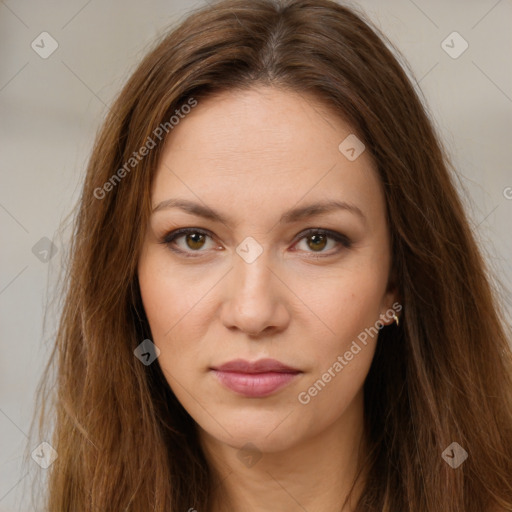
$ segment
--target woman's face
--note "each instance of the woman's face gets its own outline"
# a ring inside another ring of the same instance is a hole
[[[261,87],[242,92],[228,92],[203,100],[170,132],[152,187],[152,212],[138,268],[142,297],[154,342],[161,352],[157,360],[172,390],[206,436],[239,449],[249,441],[261,451],[280,451],[342,424],[349,415],[362,416],[362,387],[373,357],[377,336],[373,327],[392,322],[389,312],[396,297],[388,282],[391,259],[383,191],[371,158],[352,134],[351,127],[332,114],[313,97],[273,88]],[[250,365],[265,359],[275,360],[273,364]],[[222,366],[241,359],[247,364]],[[189,232],[175,235],[177,230],[187,228]]]

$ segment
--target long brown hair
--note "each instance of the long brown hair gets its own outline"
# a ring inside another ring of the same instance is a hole
[[[41,385],[39,429],[54,422],[50,443],[59,456],[49,469],[47,507],[51,511],[163,511],[208,510],[214,480],[197,439],[193,420],[173,395],[158,364],[144,365],[134,356],[134,349],[151,334],[140,297],[136,268],[150,210],[150,186],[163,145],[154,130],[172,133],[170,119],[177,110],[214,92],[266,85],[314,95],[351,125],[377,163],[385,194],[392,245],[393,271],[404,309],[398,326],[383,327],[365,387],[365,419],[371,446],[364,467],[368,476],[356,511],[395,512],[444,512],[512,510],[512,357],[504,316],[454,184],[452,168],[419,97],[384,36],[357,12],[328,0],[227,0],[198,10],[162,38],[135,71],[112,106],[95,143],[79,203],[69,254],[63,306],[54,350]],[[467,451],[468,459],[455,470],[442,458],[443,451],[454,441]],[[146,156],[130,161],[150,139],[155,143]]]

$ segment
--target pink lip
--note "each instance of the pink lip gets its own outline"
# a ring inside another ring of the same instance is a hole
[[[276,360],[270,359],[263,359],[253,362],[237,359],[211,369],[222,384],[233,391],[248,397],[264,397],[273,393],[287,384],[302,372],[299,370],[283,364]]]

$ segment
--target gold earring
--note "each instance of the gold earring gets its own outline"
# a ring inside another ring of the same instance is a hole
[[[399,323],[399,319],[395,312],[393,310],[393,318],[395,321],[398,327]]]

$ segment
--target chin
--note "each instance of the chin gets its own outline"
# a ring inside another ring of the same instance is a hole
[[[235,414],[218,416],[220,425],[215,422],[212,424],[209,420],[208,425],[201,425],[201,429],[218,441],[237,449],[242,449],[249,443],[255,446],[259,451],[268,453],[281,451],[289,448],[299,441],[303,434],[296,421],[288,421],[289,411],[273,412],[260,410],[249,411],[239,411]]]

